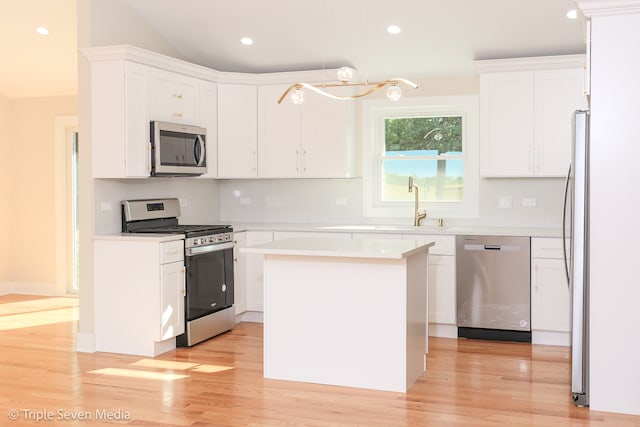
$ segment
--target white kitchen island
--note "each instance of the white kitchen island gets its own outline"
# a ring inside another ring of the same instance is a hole
[[[410,240],[369,240],[297,238],[272,242],[242,249],[243,252],[264,254],[264,377],[269,378],[400,392],[405,392],[425,370],[427,346],[427,311],[428,249],[434,242]]]

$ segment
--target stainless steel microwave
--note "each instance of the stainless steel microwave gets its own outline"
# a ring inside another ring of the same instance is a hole
[[[152,121],[150,126],[151,140],[151,176],[197,176],[207,172],[206,146],[206,129],[201,127],[157,121]]]

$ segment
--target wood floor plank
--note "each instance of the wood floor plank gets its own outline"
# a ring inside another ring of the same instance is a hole
[[[105,426],[104,415],[113,415],[111,423],[163,427],[234,426],[437,426],[521,426],[640,427],[640,417],[603,413],[573,406],[570,396],[570,357],[568,348],[460,339],[430,338],[426,372],[406,394],[264,379],[262,367],[262,324],[241,322],[232,331],[189,349],[180,348],[153,359],[149,358],[105,353],[75,353],[77,298],[58,299],[13,295],[0,296],[0,336],[2,347],[0,366],[0,425],[14,426],[33,425],[38,411],[48,411],[56,416],[87,414],[91,419],[80,421],[56,419],[49,426]],[[15,422],[9,419],[12,410],[18,412]]]

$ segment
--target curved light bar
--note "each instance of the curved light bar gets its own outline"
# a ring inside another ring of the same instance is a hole
[[[310,90],[323,96],[338,100],[348,100],[360,98],[368,95],[378,90],[387,85],[396,86],[400,83],[403,83],[417,90],[418,85],[406,79],[400,78],[394,78],[378,82],[348,83],[349,82],[333,83],[326,83],[318,85],[313,85],[306,83],[295,83],[289,86],[283,93],[276,103],[281,104],[285,97],[289,94],[291,90],[305,88]],[[354,95],[345,96],[337,95],[328,92],[322,89],[324,88],[337,87],[350,87],[353,86],[366,86],[369,88],[362,92]]]

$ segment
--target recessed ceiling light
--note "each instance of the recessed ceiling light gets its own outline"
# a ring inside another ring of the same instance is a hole
[[[575,9],[571,9],[573,10],[568,11],[566,15],[567,18],[570,19],[577,19],[577,10]]]
[[[49,33],[48,29],[42,26],[40,26],[35,29],[35,30],[38,34],[43,35],[48,35]]]
[[[391,34],[399,34],[401,31],[400,27],[396,25],[391,25],[387,27],[387,32]]]
[[[253,44],[253,40],[249,37],[244,37],[240,40],[243,45],[247,45],[248,46]]]

